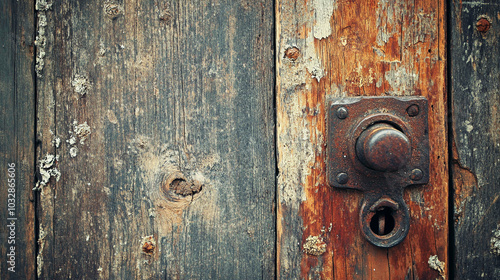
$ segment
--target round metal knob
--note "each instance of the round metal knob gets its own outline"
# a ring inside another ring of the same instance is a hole
[[[356,154],[359,160],[366,166],[371,169],[379,171],[397,171],[406,165],[410,156],[411,146],[409,139],[405,134],[389,124],[385,123],[380,123],[372,126],[362,132],[356,143]]]

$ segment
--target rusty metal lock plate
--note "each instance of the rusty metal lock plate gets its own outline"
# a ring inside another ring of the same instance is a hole
[[[327,122],[328,137],[327,148],[327,175],[330,187],[356,189],[364,192],[364,199],[360,214],[360,222],[363,234],[373,244],[380,247],[391,247],[401,242],[407,235],[409,228],[409,217],[408,208],[403,199],[404,188],[410,185],[426,184],[429,180],[428,102],[425,97],[354,97],[336,99],[330,105]]]

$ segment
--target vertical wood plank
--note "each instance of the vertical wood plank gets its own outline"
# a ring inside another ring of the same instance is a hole
[[[447,277],[448,239],[448,182],[445,69],[446,64],[445,7],[444,1],[410,1],[388,0],[371,1],[299,0],[278,0],[276,5],[277,25],[277,110],[278,192],[278,271],[280,279],[432,279]],[[407,189],[405,196],[411,215],[411,227],[407,239],[392,249],[380,249],[371,245],[362,237],[358,222],[361,194],[353,191],[332,189],[326,182],[326,148],[325,117],[327,105],[334,97],[353,96],[385,96],[423,95],[429,99],[430,171],[430,182],[425,186]]]
[[[1,171],[0,194],[0,218],[1,222],[0,239],[1,243],[0,248],[0,279],[35,279],[35,209],[32,189],[34,184],[35,158],[35,103],[35,96],[33,63],[34,17],[34,1],[0,1],[0,8],[0,111],[0,167]]]
[[[500,279],[500,220],[498,214],[500,210],[500,176],[498,171],[500,160],[500,92],[498,87],[500,80],[500,4],[495,0],[484,1],[451,1],[450,6],[450,42],[452,110],[453,143],[452,170],[454,205],[454,237],[453,248],[454,254],[453,265],[455,279]]]
[[[61,174],[58,181],[56,171],[45,186],[40,185],[40,223],[39,274],[42,279],[273,279],[275,274],[275,184],[273,88],[274,84],[273,4],[268,1],[133,1],[57,1],[44,12],[47,19],[44,63],[38,79],[38,92],[39,160],[45,162],[53,156],[58,157],[46,170],[58,169]],[[60,146],[53,145],[55,139],[60,139]]]

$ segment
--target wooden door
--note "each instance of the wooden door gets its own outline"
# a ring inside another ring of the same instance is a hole
[[[500,6],[493,0],[470,1],[338,0],[296,0],[96,1],[9,0],[0,2],[0,78],[1,103],[0,140],[2,175],[0,194],[1,279],[463,279],[500,279],[499,164],[500,160],[499,79]],[[430,183],[407,188],[404,197],[410,211],[410,231],[402,243],[386,250],[371,245],[361,234],[358,219],[362,193],[332,188],[326,180],[328,142],[326,116],[329,104],[337,98],[355,96],[425,96],[429,101]]]
[[[277,108],[278,198],[278,273],[280,278],[287,279],[298,276],[309,279],[434,279],[447,276],[448,248],[448,169],[447,118],[445,1],[281,1],[277,7]],[[382,249],[369,244],[361,233],[358,218],[362,195],[358,192],[334,189],[327,184],[326,171],[328,163],[326,157],[327,138],[325,121],[329,105],[336,97],[355,96],[389,96],[426,96],[429,104],[430,166],[430,181],[425,187],[408,188],[404,197],[410,209],[411,227],[406,239],[394,248]],[[290,53],[300,52],[297,58]]]

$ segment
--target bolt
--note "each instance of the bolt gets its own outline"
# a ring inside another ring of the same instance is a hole
[[[285,57],[293,61],[294,61],[298,58],[300,54],[300,50],[296,47],[291,47],[285,50]]]
[[[407,108],[407,113],[410,117],[414,117],[418,115],[419,113],[419,106],[415,104],[412,105]]]
[[[422,170],[418,169],[413,169],[411,173],[410,178],[411,180],[416,181],[421,180],[423,178],[423,174]]]
[[[489,21],[485,18],[480,18],[476,24],[476,27],[479,32],[484,33],[488,31],[489,30],[491,25]]]
[[[339,184],[343,184],[347,183],[348,179],[348,175],[345,173],[339,173],[336,178],[336,179]]]
[[[338,107],[336,114],[339,119],[344,119],[348,117],[348,110],[344,107],[340,107],[339,109]]]

